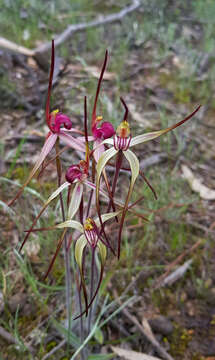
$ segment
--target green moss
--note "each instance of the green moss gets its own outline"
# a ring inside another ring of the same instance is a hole
[[[188,330],[179,326],[178,324],[175,324],[175,327],[173,332],[171,336],[170,337],[170,353],[171,353],[173,357],[178,357],[183,358],[184,355],[187,349],[189,344],[192,339],[192,333]]]
[[[56,341],[49,341],[51,342],[47,343],[46,348],[47,352],[51,351],[57,344]]]

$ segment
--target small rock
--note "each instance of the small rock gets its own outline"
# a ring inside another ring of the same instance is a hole
[[[20,311],[24,306],[27,300],[27,298],[26,294],[20,293],[18,293],[11,297],[11,298],[8,303],[10,311],[13,313],[15,313],[19,305],[19,307]]]
[[[168,318],[163,316],[160,316],[149,320],[149,323],[153,331],[154,331],[163,335],[163,336],[167,336],[171,334],[173,332],[174,328],[171,322]]]

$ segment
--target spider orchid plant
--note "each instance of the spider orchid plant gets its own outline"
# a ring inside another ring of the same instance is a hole
[[[49,129],[46,139],[38,159],[25,182],[13,199],[8,203],[8,206],[11,206],[22,193],[25,188],[31,180],[46,158],[51,151],[55,144],[60,140],[68,146],[80,151],[85,152],[85,147],[81,137],[77,138],[71,136],[70,132],[80,133],[80,131],[72,127],[72,123],[69,117],[62,113],[57,110],[50,112],[50,101],[54,70],[55,58],[55,53],[54,40],[52,40],[51,66],[50,68],[49,81],[48,91],[46,105],[46,122]]]
[[[158,137],[172,130],[181,125],[187,121],[194,116],[199,109],[200,109],[201,105],[196,108],[192,113],[179,122],[165,129],[147,133],[137,136],[132,138],[129,124],[127,120],[128,114],[128,108],[123,99],[120,98],[122,103],[125,108],[125,112],[123,121],[120,124],[117,129],[113,139],[105,139],[102,144],[109,144],[113,146],[104,152],[100,157],[97,164],[96,189],[96,201],[97,205],[98,213],[100,213],[99,199],[99,191],[101,176],[109,160],[116,156],[116,168],[115,175],[112,186],[112,201],[113,201],[117,180],[122,163],[123,155],[127,160],[129,164],[131,173],[131,179],[124,207],[121,218],[119,233],[118,238],[118,258],[120,257],[121,237],[123,225],[128,206],[129,201],[133,190],[134,185],[138,176],[140,172],[140,166],[139,161],[136,155],[130,150],[133,146],[149,141]]]

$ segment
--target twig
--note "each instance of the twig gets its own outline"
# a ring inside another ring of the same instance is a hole
[[[17,44],[6,39],[2,37],[0,37],[0,47],[2,47],[11,50],[15,52],[20,53],[27,56],[31,56],[31,57],[35,55],[35,50],[30,50],[25,47],[18,45]]]
[[[191,259],[187,261],[182,265],[180,266],[163,280],[163,281],[160,285],[160,286],[164,286],[171,285],[181,278],[186,272],[189,268],[192,263],[193,260]]]
[[[61,44],[69,38],[74,32],[81,31],[86,30],[84,29],[100,26],[109,23],[121,20],[124,17],[128,14],[136,10],[140,5],[140,1],[138,0],[133,0],[132,4],[129,6],[114,14],[103,16],[99,19],[91,21],[91,22],[75,24],[73,25],[69,25],[66,30],[64,30],[61,34],[56,37],[55,42],[55,47],[59,46]],[[34,50],[35,54],[40,53],[44,53],[51,49],[51,43],[49,42],[42,45],[35,49]]]
[[[102,16],[95,20],[88,22],[81,23],[68,26],[63,32],[56,37],[55,42],[55,48],[61,44],[66,41],[70,36],[76,32],[79,32],[91,28],[100,26],[117,21],[121,20],[128,14],[136,10],[140,5],[140,0],[133,0],[131,5],[124,8],[120,11],[116,13],[106,16]],[[27,56],[34,57],[37,62],[43,67],[46,68],[47,66],[47,58],[44,54],[51,49],[51,43],[47,42],[43,44],[32,50],[26,48],[8,40],[0,36],[0,46],[10,50],[16,52],[23,54]]]
[[[1,326],[0,327],[0,336],[6,340],[7,342],[19,345],[19,341],[8,332]],[[28,345],[23,342],[26,348],[29,352],[34,353],[35,351],[32,347]]]
[[[142,322],[142,326],[139,322],[133,315],[131,315],[129,311],[125,308],[123,308],[122,311],[127,318],[132,322],[147,339],[153,346],[160,355],[161,356],[165,359],[169,360],[173,360],[173,359],[167,352],[159,343],[156,339],[153,334],[150,326],[147,320],[148,319],[143,318]],[[117,292],[114,290],[115,295],[113,296],[115,297],[117,302],[121,305]]]
[[[182,261],[184,257],[191,253],[199,247],[203,242],[202,238],[201,240],[200,238],[192,247],[186,250],[181,254],[171,263],[167,266],[167,268],[166,272],[159,277],[156,281],[154,285],[152,286],[154,290],[155,289],[159,289],[162,285],[165,279],[170,273],[171,271],[178,263]]]
[[[52,355],[63,346],[64,346],[64,345],[66,342],[65,338],[64,340],[63,340],[50,351],[42,358],[42,360],[46,360],[47,359]]]

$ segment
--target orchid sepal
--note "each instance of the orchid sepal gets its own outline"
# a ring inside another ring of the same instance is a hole
[[[196,112],[200,109],[201,105],[199,105],[194,111],[182,120],[175,124],[165,129],[140,135],[137,136],[131,139],[130,146],[128,147],[130,147],[149,141],[158,137],[172,130],[181,125],[187,121],[194,116]]]
[[[80,205],[83,194],[83,184],[79,182],[77,184],[76,182],[74,189],[72,193],[72,198],[71,198],[68,210],[68,219],[72,219],[74,217],[78,210]]]

